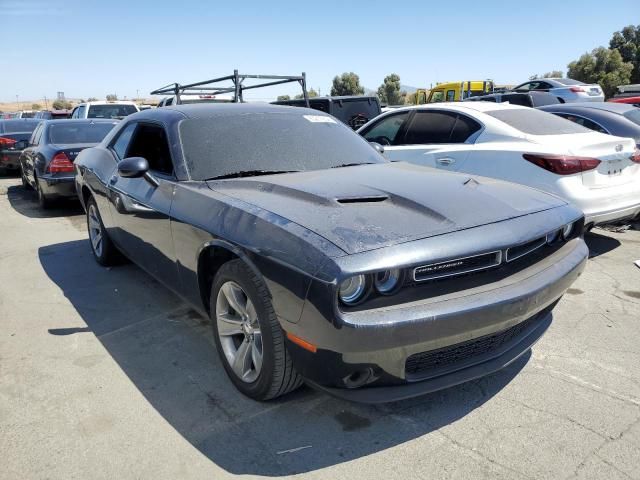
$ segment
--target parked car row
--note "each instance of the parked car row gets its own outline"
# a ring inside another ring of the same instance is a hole
[[[24,187],[34,189],[43,208],[56,198],[77,195],[86,212],[89,246],[97,263],[108,267],[127,257],[211,319],[216,348],[231,382],[244,394],[261,401],[287,394],[305,382],[334,395],[366,403],[398,400],[444,388],[499,370],[527,352],[551,324],[553,308],[583,269],[589,253],[581,234],[592,226],[640,215],[640,152],[634,135],[615,136],[626,120],[635,125],[634,107],[594,102],[588,106],[556,103],[539,109],[487,100],[403,107],[356,122],[342,121],[321,110],[333,108],[351,118],[364,107],[344,98],[336,103],[319,99],[315,109],[279,105],[213,102],[143,110],[118,120],[82,119],[98,105],[87,105],[70,120],[37,121],[18,159]],[[598,121],[599,131],[587,128],[583,110],[622,117]],[[513,98],[537,98],[537,91]]]

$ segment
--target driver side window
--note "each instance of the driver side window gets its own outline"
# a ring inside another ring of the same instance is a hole
[[[383,119],[376,124],[364,134],[365,140],[372,142],[376,142],[382,145],[396,145],[396,138],[402,126],[406,121],[409,115],[409,112],[403,112],[397,114],[391,115]]]
[[[127,154],[127,147],[128,147],[133,133],[137,125],[136,123],[130,123],[120,132],[115,142],[110,146],[115,153],[119,160],[126,158]]]

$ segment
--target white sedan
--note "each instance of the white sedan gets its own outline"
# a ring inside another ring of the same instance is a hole
[[[634,140],[597,133],[559,117],[534,109],[501,103],[479,102],[466,102],[408,107],[384,113],[366,124],[357,131],[368,140],[384,146],[384,155],[391,161],[405,161],[439,169],[489,177],[518,183],[556,194],[584,210],[586,227],[638,216],[640,212],[640,153]]]

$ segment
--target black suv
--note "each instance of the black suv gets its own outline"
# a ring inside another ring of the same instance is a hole
[[[354,130],[356,130],[381,113],[381,108],[378,98],[374,96],[330,96],[326,97],[319,97],[309,98],[310,107],[330,114],[349,126]],[[273,104],[306,107],[306,103],[304,99],[293,99],[273,102]]]

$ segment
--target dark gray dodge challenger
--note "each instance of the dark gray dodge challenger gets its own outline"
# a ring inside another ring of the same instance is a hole
[[[528,351],[551,324],[553,307],[584,268],[588,251],[582,237],[583,215],[559,198],[525,187],[486,178],[443,172],[405,163],[390,163],[359,136],[327,114],[302,108],[241,104],[207,104],[147,110],[127,117],[96,147],[82,151],[75,162],[77,191],[86,211],[91,248],[99,264],[110,265],[123,254],[211,318],[216,345],[228,377],[243,394],[264,401],[292,391],[304,381],[329,393],[362,402],[380,402],[411,397],[464,382],[497,371]]]

